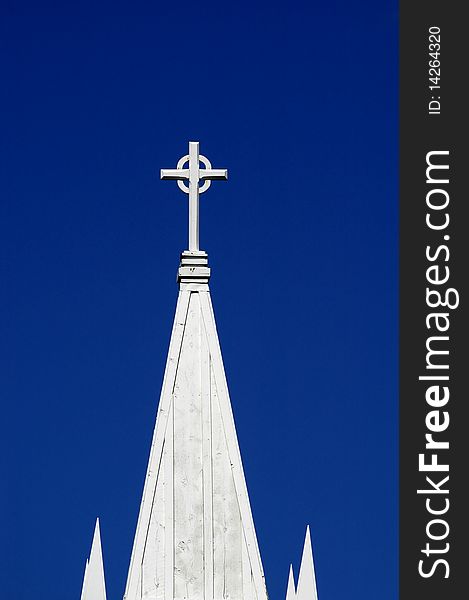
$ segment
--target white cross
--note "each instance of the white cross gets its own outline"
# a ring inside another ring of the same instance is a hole
[[[161,179],[177,180],[178,185],[181,190],[189,195],[189,251],[199,251],[199,195],[207,190],[211,184],[211,180],[226,180],[228,176],[227,169],[213,169],[209,160],[204,156],[199,154],[199,142],[189,142],[189,154],[182,157],[177,164],[177,169],[161,169]],[[200,162],[207,168],[200,169]],[[189,186],[186,185],[183,180],[188,180]],[[199,186],[200,180],[204,182],[200,188]],[[187,168],[184,168],[187,162],[188,164]]]

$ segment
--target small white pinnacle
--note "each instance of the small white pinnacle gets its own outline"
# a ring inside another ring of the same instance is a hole
[[[106,600],[106,594],[104,572],[100,533],[99,522],[97,518],[94,532],[90,556],[86,563],[81,596],[81,600]]]
[[[295,584],[292,565],[290,565],[290,569],[286,596],[286,600],[318,600],[312,548],[309,525],[306,530],[306,533],[300,569],[298,580],[298,584],[295,592]]]
[[[306,532],[304,547],[300,569],[296,596],[297,600],[318,600],[317,593],[312,547],[309,527],[308,525]]]
[[[295,600],[296,598],[295,584],[294,581],[293,568],[291,564],[290,567],[288,582],[286,596],[286,600]]]

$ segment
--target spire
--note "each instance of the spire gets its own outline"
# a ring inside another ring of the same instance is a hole
[[[287,589],[286,600],[318,600],[314,565],[310,532],[309,526],[307,526],[305,539],[296,593],[295,594],[293,572],[291,565],[290,568],[289,579]]]
[[[263,570],[244,475],[208,284],[210,272],[206,253],[198,249],[198,193],[206,190],[206,181],[199,190],[199,181],[214,178],[226,178],[226,170],[213,170],[206,159],[198,155],[198,144],[191,141],[189,154],[181,159],[176,170],[162,170],[162,178],[189,179],[189,188],[183,187],[195,204],[190,219],[189,250],[182,253],[178,277],[180,288],[164,377],[124,598],[128,600],[222,600],[267,600]],[[198,161],[208,168],[200,170]],[[182,168],[189,160],[189,169]]]
[[[86,563],[81,596],[81,600],[106,600],[106,596],[104,571],[101,544],[99,522],[97,518],[95,527],[90,556]]]

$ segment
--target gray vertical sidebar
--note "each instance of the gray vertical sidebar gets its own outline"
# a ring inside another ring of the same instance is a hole
[[[468,279],[469,275],[469,197],[467,180],[469,175],[467,78],[469,54],[469,27],[463,15],[463,2],[400,2],[400,600],[456,600],[468,596],[469,553],[468,549],[469,479],[469,381]]]

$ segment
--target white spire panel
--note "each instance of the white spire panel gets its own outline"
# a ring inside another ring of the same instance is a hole
[[[205,253],[184,253],[180,271],[181,285],[151,452],[125,594],[126,600],[173,600],[177,599],[210,600],[225,598],[236,600],[267,600],[264,577],[246,486],[208,286],[208,270]]]

